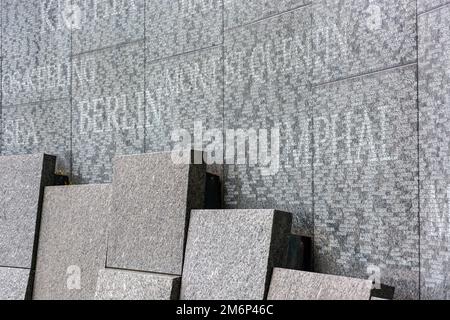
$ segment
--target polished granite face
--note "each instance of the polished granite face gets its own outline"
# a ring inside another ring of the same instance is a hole
[[[111,198],[111,185],[90,185],[83,186],[48,187],[45,191],[44,202],[41,223],[33,296],[33,300],[90,300],[94,299],[99,271],[105,267],[107,238],[107,228]]]
[[[419,16],[419,83],[420,105],[420,171],[421,205],[421,291],[423,299],[449,299],[450,279],[448,271],[450,267],[449,249],[450,239],[450,126],[450,58],[448,54],[437,54],[441,52],[450,52],[450,4],[440,9]]]
[[[249,147],[245,152],[244,162],[240,162],[239,151],[236,147],[234,157],[228,158],[229,144],[227,140],[225,188],[225,202],[228,208],[276,208],[294,213],[294,231],[310,235],[313,229],[312,202],[312,115],[310,101],[311,62],[309,58],[309,49],[311,21],[311,11],[309,7],[305,8],[227,32],[225,40],[225,99],[224,122],[225,130],[235,130],[234,141],[240,141],[239,131],[243,131]],[[268,147],[267,153],[260,152],[266,143]],[[252,140],[252,131],[258,136],[258,140]]]
[[[202,210],[204,211],[192,211],[187,242],[180,297],[181,300],[261,300],[265,299],[270,282],[273,267],[285,266],[288,242],[288,238],[292,220],[291,214],[272,210]]]
[[[312,45],[314,53],[313,62],[314,75],[313,80],[315,84],[321,84],[326,82],[338,80],[353,76],[365,74],[414,62],[417,60],[416,28],[416,0],[399,0],[395,1],[389,0],[314,0],[313,7]]]
[[[368,278],[374,272],[380,276],[382,283],[395,287],[397,298],[419,298],[419,232],[418,209],[417,97],[416,64],[383,72],[316,87],[313,94],[314,107],[315,156],[314,160],[315,202],[315,271],[361,278]]]
[[[42,196],[45,186],[52,185],[55,168],[55,158],[44,154],[38,154],[34,155],[12,156],[0,156],[0,266],[5,267],[28,269],[34,268],[34,256],[36,247],[35,238],[40,217],[42,202]]]
[[[0,267],[0,300],[18,300],[16,301],[24,300],[28,298],[30,293],[29,287],[30,279],[30,270],[28,269],[12,268]]]
[[[439,8],[442,6],[444,6],[446,4],[450,4],[450,1],[446,0],[417,0],[418,12],[420,14]]]
[[[181,278],[178,276],[157,274],[153,273],[131,271],[111,269],[103,269],[99,271],[97,285],[95,295],[95,300],[178,300]]]
[[[344,277],[285,269],[275,268],[272,277],[268,296],[268,300],[361,300],[370,300],[372,288],[372,282],[367,279],[361,279]]]

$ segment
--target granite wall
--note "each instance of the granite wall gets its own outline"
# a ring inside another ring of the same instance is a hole
[[[223,174],[226,206],[230,208],[277,208],[295,213],[295,233],[315,235],[315,268],[321,272],[374,279],[397,287],[397,298],[449,299],[450,236],[450,0],[60,0],[1,0],[1,155],[43,152],[59,155],[58,170],[71,176],[75,183],[105,183],[111,180],[113,155],[170,150],[177,144],[181,128],[216,159],[228,159]],[[240,146],[245,148],[245,158],[228,152]]]

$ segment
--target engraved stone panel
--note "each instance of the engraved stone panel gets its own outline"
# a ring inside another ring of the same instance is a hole
[[[92,300],[95,294],[98,272],[106,266],[107,227],[111,196],[111,187],[107,185],[91,185],[83,186],[48,187],[45,191],[35,279],[33,295],[34,300],[78,300],[82,299]]]
[[[418,9],[418,13],[420,14],[434,9],[444,5],[448,3],[450,3],[450,1],[446,0],[417,0]],[[432,25],[435,23],[433,22],[430,24]]]
[[[204,140],[208,140],[205,130],[222,130],[223,124],[223,73],[222,48],[216,47],[189,54],[171,58],[148,64],[146,71],[146,151],[170,151],[184,134],[185,129],[191,138],[183,143],[195,143],[193,134],[196,132]],[[202,141],[194,146],[197,151],[207,146],[209,141]],[[187,150],[192,148],[186,145]]]
[[[30,294],[29,286],[30,274],[30,270],[28,269],[12,268],[0,267],[0,300],[24,300],[29,298]]]
[[[144,152],[144,93],[143,89],[144,79],[144,54],[143,41],[121,46],[79,55],[74,57],[73,110],[73,175],[76,183],[102,183],[111,181],[112,169],[112,157],[116,154],[135,154]]]
[[[21,105],[3,106],[2,111],[2,145],[0,148],[2,155],[26,154],[45,153],[57,156],[57,172],[65,174],[70,174],[70,160],[71,154],[70,150],[71,132],[70,128],[71,106],[70,99],[65,100],[56,100],[44,102]]]
[[[147,60],[151,61],[191,51],[222,44],[223,34],[223,15],[222,10],[223,4],[223,0],[174,0],[170,1],[164,0],[146,0],[146,19],[145,23],[147,46]]]
[[[268,296],[268,300],[370,300],[372,287],[372,282],[369,280],[336,276],[284,269],[274,268]]]
[[[194,152],[187,157],[188,162],[174,163],[171,152],[140,155],[115,157],[114,164],[113,196],[108,243],[108,254],[107,267],[122,269],[180,275],[182,272],[185,241],[189,218],[190,210],[203,208],[206,182],[205,177],[205,165],[189,164],[201,158],[201,153]]]
[[[450,5],[420,16],[419,21],[419,61],[420,137],[421,227],[421,298],[426,299],[450,299],[450,279],[449,275],[450,265],[450,138],[450,58],[448,54],[450,50]]]
[[[55,166],[55,157],[41,154],[27,156],[10,156],[0,157],[0,266],[4,267],[27,268],[31,269],[33,267],[34,259],[36,229],[39,224],[42,200],[43,188],[48,185],[52,185]]]
[[[311,10],[307,7],[227,32],[225,41],[226,69],[225,96],[225,130],[234,130],[234,136],[226,136],[226,156],[225,202],[228,208],[275,208],[294,213],[294,228],[297,233],[312,234],[312,220],[312,115],[309,104],[311,67],[310,60],[308,56],[310,47]],[[246,142],[245,157],[241,155],[238,144],[234,146],[233,141],[239,142],[243,135]],[[262,152],[267,144],[267,153]],[[234,151],[234,157],[228,154]]]
[[[315,169],[315,252],[316,271],[325,273],[363,278],[373,276],[381,282],[396,287],[396,298],[418,298],[419,283],[419,250],[417,132],[417,99],[416,66],[414,65],[316,87],[314,91]]]
[[[197,210],[192,212],[186,248],[185,266],[184,265],[180,298],[184,300],[262,300],[266,297],[270,282],[273,267],[285,266],[289,232],[291,228],[291,214],[272,210]]]
[[[416,31],[416,0],[399,0],[395,1],[387,0],[316,0],[313,5],[313,25],[314,75],[314,83],[319,84],[347,77],[371,72],[408,63],[414,62],[417,58]]]
[[[29,103],[44,100],[59,99],[68,97],[70,93],[70,54],[71,44],[70,29],[65,26],[63,13],[64,7],[63,0],[5,0],[2,4],[2,54],[3,58],[2,73],[3,105],[11,105]]]
[[[144,9],[146,0],[72,0],[74,5],[67,9],[69,15],[71,12],[69,23],[72,23],[73,37],[73,53],[76,54],[112,46],[122,43],[140,40],[144,39]]]
[[[287,11],[292,10],[305,5],[309,4],[314,0],[276,0],[278,1],[270,0],[249,0],[245,1],[239,0],[224,0],[224,5],[225,27],[227,29],[235,27],[275,15]]]
[[[108,269],[104,269],[99,272],[95,299],[100,300],[176,300],[179,294],[181,278],[177,276],[140,272],[122,270]]]

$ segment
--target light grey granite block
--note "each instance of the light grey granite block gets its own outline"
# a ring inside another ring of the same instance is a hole
[[[235,136],[230,136],[227,131],[225,162],[226,160],[225,199],[227,208],[275,208],[293,213],[294,217],[293,231],[304,235],[313,233],[312,190],[312,160],[313,156],[312,139],[312,112],[310,102],[311,63],[309,55],[311,36],[311,11],[309,6],[300,9],[228,31],[225,38],[225,98],[224,121],[225,130],[235,130]],[[230,141],[239,141],[243,135],[249,146],[245,153],[245,160],[237,153],[232,157],[228,156]],[[258,140],[252,139],[252,132],[258,135]],[[266,144],[268,152],[261,152]]]
[[[419,297],[419,243],[417,119],[417,67],[413,65],[328,84],[314,88],[314,107],[315,155],[314,159],[315,223],[315,272],[365,278],[374,273],[381,278],[382,283],[396,288],[396,299],[415,299]]]
[[[43,154],[34,154],[36,155],[12,156],[0,157],[0,266],[32,269],[34,264],[34,254],[36,249],[36,233],[39,229],[41,207],[44,187],[53,183],[53,179],[55,167],[55,157]]]
[[[438,9],[419,16],[419,63],[420,131],[420,157],[421,243],[421,299],[450,299],[450,164],[450,58],[448,52],[450,52],[450,5]]]
[[[369,0],[315,0],[312,7],[313,17],[312,38],[314,67],[314,84],[320,84],[357,75],[368,73],[415,62],[417,58],[416,27],[416,0],[379,0],[375,1]]]
[[[184,300],[261,300],[266,297],[273,267],[279,266],[283,267],[286,262],[288,239],[292,221],[292,214],[273,210],[205,210],[192,212],[186,249],[185,265],[184,265],[180,298]]]
[[[269,17],[287,11],[292,10],[305,5],[309,4],[314,0],[276,0],[278,1],[270,0],[248,0],[244,1],[240,0],[224,0],[224,4],[225,28],[227,29],[236,27]]]
[[[418,9],[418,13],[421,14],[430,11],[446,4],[450,4],[450,1],[448,0],[417,0]]]
[[[100,300],[178,300],[181,278],[178,276],[157,274],[122,270],[108,269],[99,270],[95,299]]]
[[[205,165],[177,164],[172,161],[172,152],[131,156],[120,156],[115,158],[114,163],[113,195],[108,242],[108,252],[107,267],[122,269],[180,275],[182,271],[185,239],[188,226],[190,210],[203,208],[205,188]],[[197,157],[191,156],[188,151],[188,162],[198,161]],[[202,152],[197,152],[201,164]]]
[[[368,280],[359,279],[329,275],[292,270],[275,268],[273,273],[268,296],[268,300],[370,300],[372,287],[372,282]]]
[[[164,0],[146,0],[145,28],[147,55],[148,62],[188,52],[222,44],[223,34],[223,0],[193,0],[195,1],[175,0],[170,1]]]
[[[0,300],[25,300],[29,298],[30,292],[30,279],[31,273],[30,269],[12,268],[0,267]]]
[[[82,186],[48,187],[45,191],[43,210],[33,296],[34,300],[69,300],[94,299],[98,271],[105,267],[106,260],[107,228],[111,197],[111,185],[88,185]]]

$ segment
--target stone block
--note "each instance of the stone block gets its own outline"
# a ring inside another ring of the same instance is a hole
[[[130,156],[120,156],[115,158],[114,163],[113,197],[108,244],[108,254],[107,267],[122,269],[180,275],[182,271],[185,240],[188,225],[190,210],[203,208],[204,204],[205,184],[205,166],[188,164],[201,159],[202,153],[197,151],[187,155],[188,161],[184,164],[177,164],[172,159],[172,152]]]
[[[108,269],[104,269],[99,271],[97,286],[95,296],[95,300],[178,300],[181,278],[177,276],[157,274],[122,270]]]
[[[89,185],[85,186],[75,186],[53,187],[46,188],[45,193],[34,287],[33,300],[90,300],[94,298],[98,271],[105,267],[106,260],[107,228],[111,197],[111,187],[107,185]]]
[[[424,14],[419,17],[419,91],[420,103],[419,107],[420,163],[420,225],[421,239],[420,243],[421,259],[421,298],[426,300],[443,299],[450,299],[450,237],[450,146],[449,142],[450,132],[450,56],[446,53],[450,52],[450,4],[443,7]]]
[[[0,157],[0,266],[9,267],[33,269],[34,265],[34,257],[37,247],[37,233],[39,229],[42,201],[45,186],[52,185],[55,171],[55,157],[43,154],[36,154],[34,155],[12,156]]]
[[[32,277],[30,269],[12,268],[0,267],[0,300],[25,300],[30,297],[31,287]]]
[[[366,280],[344,277],[314,273],[284,269],[274,268],[268,296],[268,300],[370,300],[371,296],[372,284],[371,280]]]
[[[182,280],[181,295],[181,300],[263,300],[266,296],[269,285],[273,266],[283,266],[286,262],[286,256],[288,241],[292,220],[292,214],[273,210],[205,210],[192,212],[186,249],[186,254]]]

